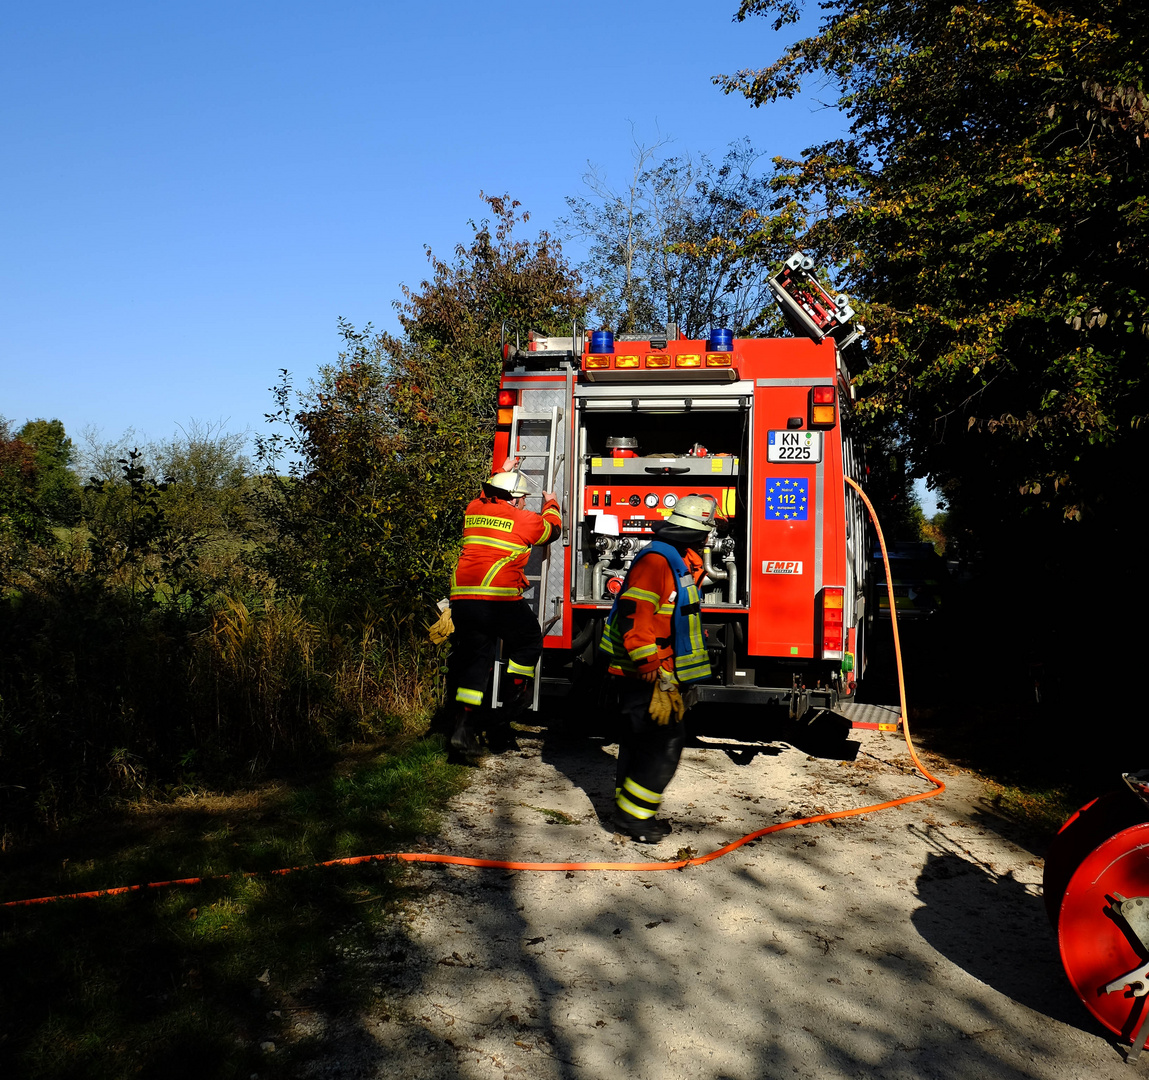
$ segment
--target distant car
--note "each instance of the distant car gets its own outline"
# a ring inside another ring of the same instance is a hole
[[[923,542],[897,542],[889,546],[888,551],[895,604],[899,619],[918,619],[933,615],[941,608],[948,581],[948,571],[944,559],[935,552],[932,544]],[[877,615],[879,619],[890,620],[889,598],[881,550],[874,551],[874,582]]]

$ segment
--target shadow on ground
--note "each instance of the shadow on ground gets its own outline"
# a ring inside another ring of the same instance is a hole
[[[922,831],[922,839],[932,848],[916,879],[917,894],[923,905],[914,912],[911,921],[923,939],[965,972],[1014,1001],[1059,1022],[1102,1037],[1109,1037],[1077,1000],[1062,970],[1056,937],[1050,928],[1039,891],[1016,880],[1013,872],[998,873],[992,866],[960,850],[960,842],[946,835],[943,829],[929,828]]]

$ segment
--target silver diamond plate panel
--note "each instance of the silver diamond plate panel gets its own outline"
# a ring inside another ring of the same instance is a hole
[[[835,711],[852,722],[895,724],[901,716],[901,707],[894,705],[880,705],[864,703],[851,703],[839,703]]]

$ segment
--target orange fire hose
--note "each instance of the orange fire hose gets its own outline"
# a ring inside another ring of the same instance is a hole
[[[900,643],[888,554],[883,534],[871,502],[856,482],[847,476],[846,481],[862,499],[875,526],[882,552],[889,597],[903,731],[911,759],[922,776],[934,785],[933,789],[868,806],[805,817],[774,824],[752,832],[707,854],[677,860],[654,862],[523,862],[426,853],[387,853],[339,858],[302,866],[277,869],[266,873],[272,876],[284,875],[301,870],[393,861],[411,863],[429,863],[519,871],[635,871],[650,872],[678,870],[711,862],[757,839],[790,828],[870,813],[937,796],[945,790],[945,784],[930,773],[919,759],[910,734]],[[173,886],[184,886],[229,879],[236,875],[225,874],[205,877],[194,877],[6,902],[0,908],[37,905],[67,899],[80,899],[113,896]],[[243,872],[242,877],[260,876],[260,872]]]

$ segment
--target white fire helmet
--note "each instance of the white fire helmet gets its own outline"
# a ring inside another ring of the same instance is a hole
[[[717,502],[713,497],[691,494],[680,498],[676,504],[673,511],[666,520],[667,524],[701,532],[708,532],[714,527]]]
[[[531,490],[524,475],[517,470],[496,473],[482,486],[492,489],[492,494],[508,498],[518,498],[530,494]]]

